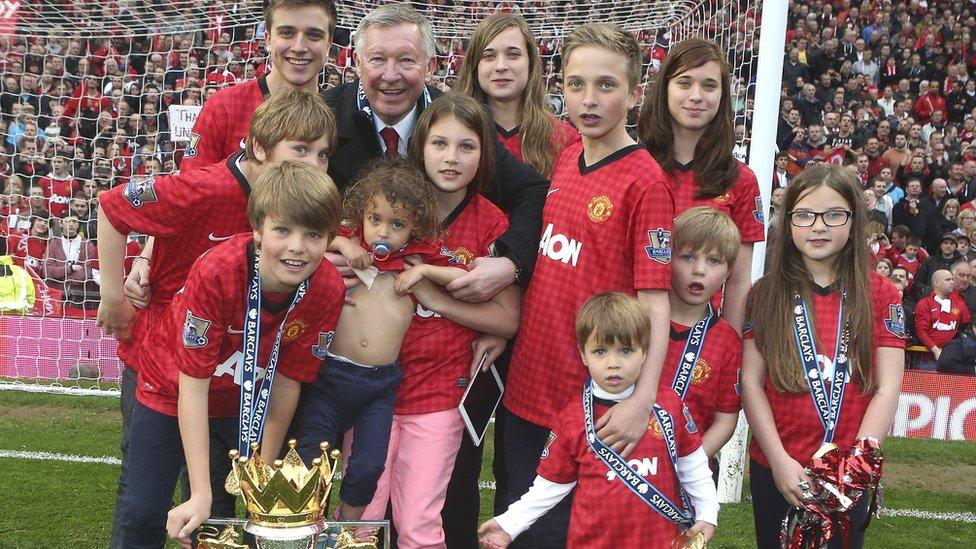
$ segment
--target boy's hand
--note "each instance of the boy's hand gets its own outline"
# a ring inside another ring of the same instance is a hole
[[[135,316],[135,309],[127,300],[103,299],[99,303],[97,315],[97,325],[101,327],[106,335],[112,336],[121,341],[125,341],[129,339],[131,335],[131,325]]]
[[[469,369],[471,377],[474,377],[476,370],[481,364],[481,358],[487,354],[487,358],[484,362],[484,366],[481,370],[486,371],[504,351],[508,340],[501,337],[489,334],[481,334],[476,340],[472,342],[473,359]]]
[[[623,457],[628,457],[649,427],[650,411],[649,407],[633,398],[627,398],[611,408],[596,423],[597,434],[604,443],[612,448]]]
[[[202,523],[210,517],[211,500],[202,496],[191,496],[189,500],[169,511],[166,526],[168,535],[179,544],[182,549],[191,549],[190,536]]]
[[[411,292],[412,288],[424,279],[425,270],[421,264],[416,266],[408,267],[397,275],[394,288],[396,293],[402,296]]]
[[[698,521],[689,529],[684,534],[690,538],[700,533],[704,534],[705,541],[706,543],[710,541],[714,535],[716,526],[710,523],[703,521]]]
[[[490,519],[481,526],[478,531],[480,540],[482,547],[489,549],[504,549],[511,543],[512,539],[510,535],[502,529],[494,519]]]
[[[145,308],[148,306],[151,294],[149,274],[149,261],[141,260],[134,260],[130,272],[124,281],[123,292],[125,297],[134,307]]]

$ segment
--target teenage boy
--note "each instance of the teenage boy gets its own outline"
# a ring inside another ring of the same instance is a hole
[[[189,268],[201,253],[236,234],[250,230],[246,214],[246,204],[254,181],[273,161],[289,159],[307,163],[325,172],[327,168],[329,148],[334,142],[335,123],[331,110],[319,96],[296,90],[288,90],[274,96],[258,108],[251,122],[247,149],[233,154],[224,162],[178,175],[142,180],[134,179],[127,184],[101,194],[99,198],[98,231],[101,282],[98,321],[107,334],[119,338],[119,356],[124,365],[122,385],[122,443],[123,471],[118,488],[116,518],[120,512],[119,503],[125,490],[124,478],[130,419],[134,397],[139,358],[144,355],[141,346],[144,335],[154,333],[154,326],[177,291],[184,285]],[[151,257],[141,259],[149,263],[152,288],[138,310],[123,297],[123,265],[126,237],[131,232],[157,237]],[[233,514],[233,498],[217,498],[214,513]]]
[[[640,97],[641,51],[633,35],[607,24],[586,24],[575,29],[566,39],[563,49],[566,104],[573,122],[580,130],[582,141],[566,149],[556,164],[543,215],[543,231],[536,268],[525,298],[520,332],[514,348],[504,402],[506,427],[504,460],[508,471],[508,493],[500,494],[503,509],[520,497],[532,484],[541,454],[562,404],[578,393],[587,373],[578,367],[578,349],[572,334],[576,313],[586,298],[596,292],[621,291],[637,297],[651,322],[650,347],[634,394],[613,408],[597,425],[600,437],[621,454],[628,455],[646,430],[667,345],[673,197],[665,175],[649,153],[629,136],[625,127],[628,112]],[[565,546],[569,501],[525,533],[526,543],[547,546]]]
[[[43,190],[48,209],[53,216],[60,218],[68,211],[70,201],[74,193],[80,189],[78,181],[74,179],[69,171],[69,160],[63,154],[58,154],[51,159],[51,172],[38,180],[38,184]]]
[[[344,285],[335,267],[321,259],[342,218],[339,191],[324,172],[299,162],[288,161],[272,165],[258,177],[246,210],[253,232],[236,235],[206,252],[194,263],[182,291],[177,294],[159,321],[153,337],[145,341],[125,473],[127,488],[122,508],[121,543],[126,548],[161,547],[166,530],[183,548],[190,548],[190,534],[211,515],[212,489],[210,471],[211,432],[224,443],[223,455],[212,457],[225,460],[229,448],[248,456],[251,442],[262,442],[261,454],[271,461],[277,457],[296,406],[302,384],[315,380],[327,345],[333,335],[343,300]],[[191,497],[168,513],[178,475],[184,460],[190,477]]]
[[[671,275],[670,306],[670,337],[660,385],[670,385],[688,408],[702,433],[702,445],[708,458],[712,458],[731,437],[736,426],[741,403],[735,388],[741,360],[742,344],[737,332],[712,309],[710,302],[713,295],[721,289],[735,261],[741,241],[737,227],[728,216],[711,207],[697,207],[685,211],[675,219]]]
[[[591,379],[585,380],[560,411],[541,458],[531,489],[504,513],[485,523],[479,530],[483,548],[503,549],[575,488],[568,534],[568,547],[665,549],[688,546],[676,539],[683,530],[684,539],[701,534],[703,543],[713,537],[719,506],[698,429],[687,410],[669,387],[662,386],[653,402],[653,415],[628,460],[620,456],[595,436],[595,422],[635,392],[639,377],[647,375],[643,360],[648,349],[650,325],[644,308],[632,296],[619,292],[606,292],[590,298],[581,308],[574,330],[580,355]]]
[[[259,78],[220,90],[206,101],[194,124],[180,168],[183,173],[221,161],[234,152],[244,148],[251,118],[258,106],[275,93],[285,89],[297,89],[313,93],[318,92],[318,80],[327,59],[337,18],[334,0],[271,0],[265,3],[264,13],[266,28],[265,44],[269,57],[269,72]]]

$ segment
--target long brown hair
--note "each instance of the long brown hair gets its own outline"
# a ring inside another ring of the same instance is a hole
[[[866,394],[874,390],[872,372],[872,311],[870,303],[870,272],[866,242],[866,208],[861,197],[855,174],[847,168],[823,164],[806,168],[788,187],[783,202],[784,215],[779,216],[769,256],[769,267],[765,276],[756,282],[749,293],[747,318],[752,322],[756,346],[764,358],[769,376],[778,392],[805,392],[807,388],[793,333],[794,293],[798,292],[806,302],[810,302],[812,276],[806,269],[801,253],[793,242],[789,213],[800,199],[817,188],[828,187],[841,195],[852,212],[850,237],[836,258],[836,284],[847,289],[847,299],[843,321],[849,322],[850,345],[848,354],[852,377]],[[824,351],[820,343],[816,341],[818,348]]]
[[[538,45],[528,24],[521,16],[504,13],[495,13],[483,19],[472,35],[460,66],[458,81],[454,89],[469,95],[481,103],[487,103],[487,96],[480,84],[478,76],[478,66],[489,43],[501,33],[511,28],[517,28],[524,38],[528,57],[528,78],[520,102],[520,130],[523,161],[537,169],[545,178],[550,176],[558,155],[565,144],[551,138],[560,122],[545,107],[545,88]]]
[[[699,187],[697,198],[714,198],[726,193],[738,178],[739,165],[731,153],[735,144],[731,102],[730,69],[722,53],[714,43],[703,39],[692,38],[679,42],[670,49],[651,88],[651,92],[645,97],[637,127],[639,138],[667,173],[674,174],[679,167],[674,155],[674,142],[673,120],[668,105],[668,85],[671,80],[686,71],[700,67],[711,61],[718,63],[720,69],[722,94],[716,115],[708,125],[696,145],[694,175]]]
[[[494,183],[494,170],[495,162],[494,155],[495,139],[494,132],[489,123],[488,117],[481,105],[470,96],[454,92],[439,97],[424,109],[417,122],[409,145],[408,158],[426,174],[423,150],[429,135],[430,129],[435,123],[444,118],[453,117],[479,137],[481,154],[478,169],[473,180],[467,185],[466,197],[487,189]]]

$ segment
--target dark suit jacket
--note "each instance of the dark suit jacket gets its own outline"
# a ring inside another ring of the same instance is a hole
[[[496,253],[512,260],[521,271],[520,285],[526,286],[536,259],[541,231],[542,212],[548,189],[548,181],[533,168],[520,162],[495,139],[495,184],[491,189],[483,189],[483,194],[509,215],[510,228],[496,240]],[[337,119],[338,144],[330,157],[328,172],[341,191],[352,185],[369,162],[382,156],[379,141],[372,118],[357,109],[357,93],[359,80],[333,88],[323,95],[334,111]],[[438,89],[427,87],[432,98],[442,95]],[[422,98],[418,104],[418,115],[424,106]]]

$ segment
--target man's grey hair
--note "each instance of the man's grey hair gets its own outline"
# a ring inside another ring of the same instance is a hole
[[[408,4],[404,3],[382,5],[376,8],[366,15],[360,22],[355,33],[354,44],[356,51],[361,53],[364,47],[365,31],[370,27],[374,26],[388,29],[403,24],[413,24],[418,27],[421,39],[421,46],[428,61],[435,57],[435,42],[430,21]]]

